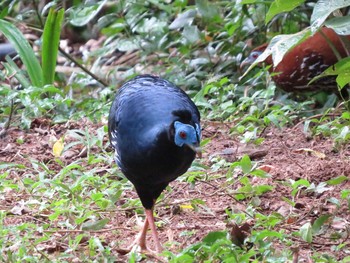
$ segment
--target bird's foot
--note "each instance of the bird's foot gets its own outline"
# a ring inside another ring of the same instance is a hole
[[[118,248],[117,251],[119,254],[124,255],[125,255],[132,252],[140,253],[144,255],[149,258],[153,258],[158,262],[167,262],[165,259],[159,256],[159,252],[148,249],[145,245],[140,246],[142,245],[136,240],[134,240],[134,241],[129,247],[125,248]]]
[[[133,252],[148,253],[152,253],[156,254],[157,253],[153,251],[148,249],[146,245],[145,237],[142,236],[142,234],[138,234],[140,235],[126,248],[120,248],[118,249],[118,253],[123,254],[123,255],[128,253]]]

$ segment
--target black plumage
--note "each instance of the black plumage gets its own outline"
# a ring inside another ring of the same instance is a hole
[[[145,225],[140,235],[136,241],[142,249],[146,249],[145,242],[145,235],[149,224],[159,253],[161,247],[155,229],[152,209],[156,200],[169,183],[187,171],[194,159],[199,148],[200,136],[200,115],[198,109],[185,92],[168,81],[151,75],[141,75],[125,83],[118,91],[110,110],[108,124],[110,141],[115,150],[115,159],[123,174],[132,182],[145,209],[146,213]]]

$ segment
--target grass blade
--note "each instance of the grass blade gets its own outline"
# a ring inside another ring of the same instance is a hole
[[[43,86],[43,79],[42,70],[39,62],[35,55],[34,51],[28,42],[23,35],[21,31],[12,24],[4,20],[0,19],[0,30],[5,36],[13,45],[20,57],[27,70],[30,79],[33,85],[39,87]]]
[[[64,9],[57,11],[51,8],[44,27],[43,37],[42,52],[42,60],[43,76],[44,84],[53,84],[55,75],[55,71],[59,44],[61,28],[61,26],[64,16]]]

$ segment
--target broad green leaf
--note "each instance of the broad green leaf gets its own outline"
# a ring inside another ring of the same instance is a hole
[[[264,194],[266,192],[271,191],[275,188],[273,186],[267,185],[257,185],[259,186],[254,186],[253,188],[255,192],[255,194],[259,196],[260,195]]]
[[[12,24],[4,20],[0,19],[0,30],[5,36],[14,46],[22,61],[25,66],[33,86],[39,87],[43,86],[43,79],[42,70],[39,62],[35,55],[34,51],[19,29]]]
[[[294,182],[292,186],[293,188],[294,189],[301,185],[307,187],[311,186],[310,185],[310,183],[305,179],[301,179],[297,180],[295,183]]]
[[[246,174],[250,173],[250,172],[252,168],[252,164],[250,159],[248,155],[244,155],[241,160],[240,163],[243,173]]]
[[[288,12],[292,10],[305,2],[305,0],[287,0],[289,1],[283,0],[275,0],[271,5],[266,15],[265,21],[265,25],[266,24],[271,21],[272,18],[279,13]]]
[[[220,14],[218,9],[215,5],[211,3],[207,0],[196,0],[196,7],[198,11],[203,18],[204,20],[212,22],[220,22],[221,19]]]
[[[207,236],[203,238],[203,243],[205,243],[210,246],[214,244],[217,240],[221,239],[225,239],[227,235],[227,233],[222,231],[219,231],[215,232],[210,232]]]
[[[350,112],[348,111],[344,112],[343,112],[341,116],[342,119],[350,120]]]
[[[100,220],[94,221],[88,221],[82,224],[82,230],[98,230],[103,229],[105,225],[109,222],[109,218],[105,218]]]
[[[61,27],[64,16],[64,9],[57,11],[51,8],[45,24],[43,33],[42,54],[42,65],[43,71],[44,85],[48,84],[52,84],[54,81],[56,65],[59,44],[60,38]]]
[[[348,180],[350,179],[346,176],[342,175],[343,176],[339,176],[335,178],[333,178],[325,182],[329,185],[335,185],[343,183],[343,182]]]
[[[309,223],[306,223],[302,226],[301,227],[299,231],[299,233],[302,239],[307,242],[310,243],[311,243],[313,238],[312,235],[312,228],[311,223],[307,222]]]
[[[256,234],[256,235],[259,240],[265,239],[267,237],[276,237],[280,239],[284,238],[282,237],[284,236],[280,233],[276,231],[267,230],[263,230]]]
[[[315,5],[311,17],[311,32],[315,32],[320,28],[331,13],[341,8],[342,8],[346,7],[350,5],[349,0],[318,0]]]
[[[348,15],[349,16],[337,17],[333,18],[325,22],[325,26],[333,29],[337,34],[342,35],[350,35],[350,16]]]
[[[324,224],[331,216],[332,215],[322,215],[317,219],[315,220],[312,226],[312,233],[314,234],[318,234]]]
[[[347,71],[340,72],[336,79],[337,84],[338,84],[341,89],[347,85],[349,82],[350,84],[350,69]]]
[[[196,16],[197,15],[197,11],[192,9],[190,9],[181,14],[179,14],[177,18],[169,25],[169,29],[173,30],[176,29],[182,28],[187,25],[191,25],[191,24]]]
[[[265,171],[260,169],[257,169],[252,171],[251,170],[250,174],[258,177],[265,178],[269,178],[272,176],[266,172]]]
[[[184,30],[183,31],[182,35],[189,43],[193,44],[199,40],[200,40],[200,32],[197,26],[185,26]]]
[[[99,12],[103,7],[107,1],[108,0],[103,0],[105,1],[100,1],[96,3],[91,4],[82,4],[78,6],[69,9],[70,23],[74,26],[80,27],[84,26],[92,20]]]
[[[348,57],[340,60],[334,65],[327,68],[324,72],[312,79],[309,83],[309,84],[318,80],[324,77],[337,75],[337,82],[341,89],[342,88],[348,83],[350,83],[350,57]]]
[[[347,190],[342,190],[341,193],[341,198],[344,199],[349,198],[350,196],[350,189],[345,189]]]

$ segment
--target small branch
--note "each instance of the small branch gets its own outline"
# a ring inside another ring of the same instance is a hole
[[[109,86],[109,84],[100,78],[89,70],[79,63],[76,59],[66,52],[60,47],[59,46],[59,51],[66,57],[70,60],[78,67],[83,70],[83,71],[89,75],[94,79],[100,83],[105,86]]]
[[[97,230],[64,230],[45,230],[42,232],[47,233],[83,233],[87,232],[92,233],[102,233],[111,231],[116,230],[129,230],[131,229],[120,227],[113,227],[113,228]]]

